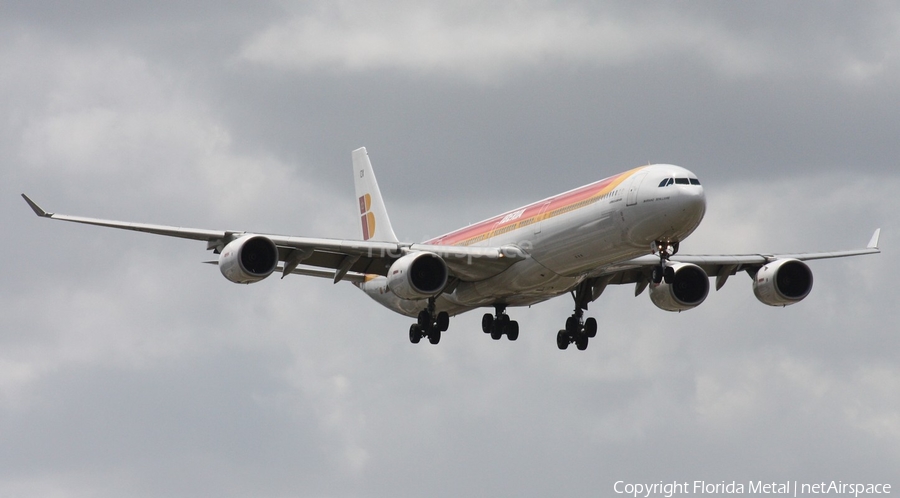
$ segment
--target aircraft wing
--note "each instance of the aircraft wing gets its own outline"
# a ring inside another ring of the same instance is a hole
[[[865,249],[825,252],[766,254],[714,255],[675,255],[669,258],[671,262],[691,263],[700,267],[711,277],[716,277],[716,290],[720,289],[729,277],[741,271],[753,271],[773,261],[784,259],[794,259],[802,261],[837,258],[880,253],[879,247],[880,229],[876,229]],[[643,291],[648,283],[652,269],[659,264],[659,257],[655,255],[646,255],[599,269],[588,276],[594,281],[595,299],[607,284],[637,284],[636,295]]]
[[[331,278],[336,282],[344,279],[360,282],[365,274],[386,275],[392,263],[407,253],[419,251],[434,252],[444,259],[452,276],[464,281],[486,278],[498,274],[527,255],[516,246],[486,247],[439,246],[419,244],[303,237],[262,234],[240,231],[199,229],[101,219],[52,213],[44,210],[26,195],[21,195],[38,216],[58,220],[208,242],[207,249],[218,253],[231,241],[245,235],[262,235],[272,240],[278,249],[281,264],[278,269],[283,275],[294,274]],[[328,268],[334,272],[319,270],[314,268]]]

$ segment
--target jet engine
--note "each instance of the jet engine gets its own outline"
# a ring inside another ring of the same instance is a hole
[[[796,259],[781,259],[770,263],[759,269],[753,281],[754,294],[760,302],[772,306],[785,306],[796,303],[807,297],[811,290],[813,282],[812,272],[806,264]]]
[[[699,266],[688,263],[674,263],[669,266],[674,270],[674,275],[671,279],[670,283],[662,282],[658,284],[650,283],[650,296],[652,301],[658,308],[668,311],[682,311],[694,308],[699,305],[706,299],[709,289],[709,277]]]
[[[436,254],[428,252],[412,252],[402,257],[393,263],[389,270],[387,278],[387,286],[397,296],[406,299],[421,299],[431,297],[440,293],[447,284],[448,276],[448,271],[445,261]]]
[[[219,257],[218,265],[221,272],[230,282],[245,284],[257,282],[269,276],[275,269],[279,260],[277,248],[273,241],[266,237],[258,235],[252,235],[239,238],[231,242],[224,247]]]

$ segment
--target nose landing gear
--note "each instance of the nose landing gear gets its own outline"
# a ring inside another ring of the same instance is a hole
[[[667,263],[670,257],[678,252],[679,242],[655,241],[651,246],[651,250],[660,257],[660,262],[659,266],[653,268],[651,279],[654,284],[659,284],[664,281],[668,284],[673,282],[675,273],[674,269],[668,266]]]

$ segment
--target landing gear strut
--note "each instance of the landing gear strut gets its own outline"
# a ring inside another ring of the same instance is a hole
[[[505,313],[506,305],[498,303],[495,307],[496,312],[494,316],[489,313],[484,314],[482,322],[482,329],[484,333],[489,333],[494,340],[499,340],[505,334],[510,341],[514,341],[518,338],[519,332],[518,322],[511,320],[509,316]]]
[[[589,339],[595,337],[597,332],[597,321],[592,317],[583,320],[583,312],[588,308],[588,304],[592,297],[592,290],[590,281],[584,281],[572,292],[575,303],[575,309],[573,313],[566,321],[565,329],[559,330],[557,337],[557,345],[560,350],[566,350],[570,344],[574,343],[578,350],[585,350],[588,345]]]
[[[660,258],[660,262],[659,266],[653,268],[651,279],[654,284],[659,284],[664,280],[669,285],[674,278],[675,273],[674,269],[668,266],[667,263],[670,257],[678,252],[679,244],[678,242],[655,241],[651,246],[654,254],[658,254]]]
[[[409,331],[409,338],[411,343],[416,344],[424,337],[427,337],[431,344],[438,344],[441,337],[441,333],[447,330],[449,326],[449,314],[444,311],[435,314],[435,298],[433,297],[428,299],[428,307],[418,313],[417,322],[411,325]]]

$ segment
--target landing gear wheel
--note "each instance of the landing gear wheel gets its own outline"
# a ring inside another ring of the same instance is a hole
[[[651,279],[652,283],[656,284],[660,284],[663,280],[664,271],[661,266],[657,266],[652,269]]]
[[[484,333],[491,333],[494,323],[494,317],[489,313],[483,314],[482,325],[482,329]]]
[[[584,331],[585,335],[589,338],[595,338],[597,331],[597,322],[595,318],[591,317],[586,319],[584,325]]]
[[[431,344],[439,344],[441,333],[449,329],[449,315],[447,311],[436,312],[435,297],[430,297],[426,308],[420,311],[416,317],[416,322],[411,325],[409,332],[410,341],[415,344],[419,342],[423,337],[427,337]]]
[[[432,324],[432,317],[430,312],[426,309],[419,312],[417,319],[417,323],[421,328],[425,329]]]
[[[664,271],[664,280],[666,284],[671,284],[674,282],[675,276],[675,270],[673,267],[667,266]]]
[[[414,344],[418,344],[422,337],[422,331],[420,326],[416,323],[411,325],[409,331],[409,336],[410,342]]]
[[[503,314],[498,317],[494,322],[494,329],[491,334],[492,338],[498,341],[504,334],[508,335],[509,333],[511,321],[508,315]]]
[[[514,341],[518,338],[519,332],[518,322],[510,320],[509,315],[505,314],[506,304],[497,304],[495,307],[496,313],[493,315],[487,313],[483,315],[482,324],[482,329],[485,333],[489,333],[493,340],[500,340],[504,334],[510,341]]]
[[[443,312],[438,313],[436,321],[436,328],[440,331],[444,331],[448,330],[449,326],[449,313],[441,311]]]
[[[507,337],[510,341],[515,341],[518,337],[519,333],[519,329],[517,321],[510,321],[507,327],[506,333]]]
[[[587,319],[582,322],[582,309],[577,309],[567,320],[565,329],[559,331],[557,335],[557,346],[561,349],[566,349],[570,343],[574,343],[578,349],[583,351],[588,347],[589,339],[596,336],[598,327],[596,319],[592,317]]]
[[[586,279],[579,283],[571,292],[575,302],[575,308],[571,316],[567,318],[564,329],[557,334],[557,345],[561,350],[567,348],[569,344],[575,343],[578,350],[586,350],[590,339],[596,336],[598,327],[597,320],[592,317],[585,319],[583,314],[588,308],[589,303],[596,299],[610,281],[599,277],[592,279]],[[657,241],[651,247],[654,253],[668,249],[668,247]],[[654,268],[652,278],[662,280],[663,272],[658,268]]]
[[[568,333],[564,330],[560,330],[557,335],[557,345],[560,350],[566,350],[570,344],[569,337]]]
[[[575,343],[578,350],[582,351],[586,350],[589,341],[588,336],[584,333],[580,333],[575,336]]]

